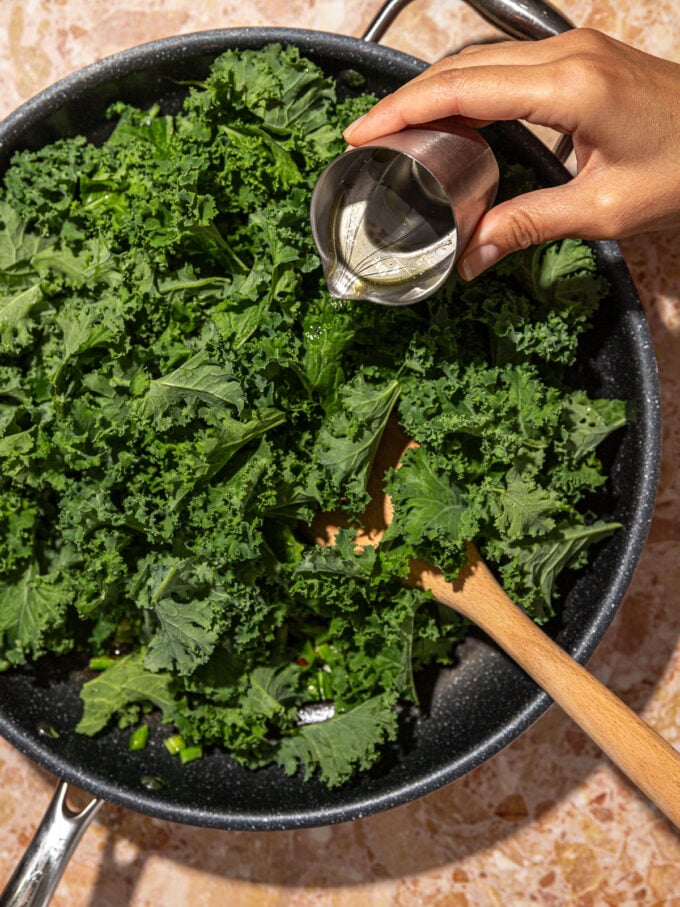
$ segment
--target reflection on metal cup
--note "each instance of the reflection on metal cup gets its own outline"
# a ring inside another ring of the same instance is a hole
[[[474,129],[453,123],[448,131],[417,127],[385,136],[368,145],[349,149],[325,168],[313,192],[310,211],[312,231],[331,294],[339,298],[364,299],[391,305],[411,304],[430,296],[445,282],[469,240],[481,216],[492,204],[498,187],[499,169],[490,147]]]

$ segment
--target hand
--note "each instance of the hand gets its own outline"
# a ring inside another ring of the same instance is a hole
[[[515,42],[469,47],[457,55],[443,59],[384,99],[346,130],[345,139],[354,146],[410,126],[452,117],[477,127],[496,120],[522,119],[572,135],[578,171],[574,179],[562,186],[533,191],[495,206],[481,219],[457,267],[463,277],[470,280],[510,252],[550,239],[577,237],[585,239],[619,239],[642,232],[680,226],[680,65],[645,54],[595,30],[577,29],[535,43]]]

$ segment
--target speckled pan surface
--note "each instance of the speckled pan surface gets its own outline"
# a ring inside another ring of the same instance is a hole
[[[79,712],[77,666],[50,664],[5,674],[0,681],[0,730],[12,743],[44,767],[88,791],[120,805],[177,822],[233,829],[277,829],[336,823],[381,811],[424,795],[472,770],[513,740],[547,708],[549,701],[512,662],[479,636],[474,636],[461,650],[460,664],[435,678],[426,698],[428,716],[415,728],[407,723],[402,741],[375,770],[352,786],[333,791],[297,778],[285,778],[275,769],[253,773],[237,767],[226,754],[216,753],[181,769],[157,740],[141,755],[127,753],[127,739],[113,730],[93,741],[71,733]],[[551,632],[580,661],[587,659],[610,623],[630,581],[647,534],[653,508],[659,462],[659,396],[655,360],[647,325],[637,295],[617,246],[603,243],[597,253],[613,289],[583,350],[583,378],[594,393],[623,397],[631,402],[631,423],[610,453],[611,489],[602,506],[624,526],[600,552],[591,570],[578,577]],[[381,93],[418,72],[424,64],[397,51],[347,38],[314,32],[282,29],[242,29],[185,35],[136,48],[97,63],[55,85],[23,106],[0,127],[0,167],[14,148],[39,145],[58,136],[83,131],[96,138],[101,135],[101,116],[108,103],[117,97],[143,104],[160,99],[171,107],[179,101],[176,80],[203,72],[212,57],[226,47],[256,47],[272,41],[295,44],[335,76],[351,66],[367,75],[369,88]],[[565,179],[564,171],[536,139],[516,124],[497,128],[490,139],[508,158],[530,164],[543,184]],[[57,738],[39,734],[39,727],[46,722],[58,730]],[[160,790],[151,790],[147,776],[164,779]]]

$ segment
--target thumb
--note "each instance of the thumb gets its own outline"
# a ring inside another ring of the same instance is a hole
[[[593,219],[593,198],[581,187],[577,179],[561,186],[533,191],[501,203],[489,210],[480,220],[457,265],[459,272],[464,279],[471,280],[510,253],[550,240],[571,237],[590,239],[601,238]]]

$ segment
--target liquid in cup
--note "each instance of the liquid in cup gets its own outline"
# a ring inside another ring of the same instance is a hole
[[[425,129],[410,129],[384,137],[369,145],[350,149],[325,168],[314,190],[311,208],[312,231],[320,255],[329,291],[338,298],[365,299],[391,305],[411,304],[432,294],[445,282],[483,212],[491,205],[498,185],[498,168],[490,147],[474,130],[457,125],[452,133]]]

